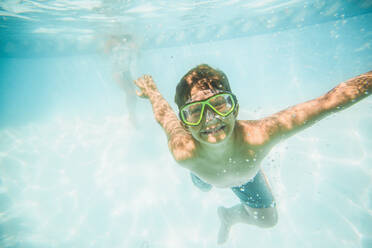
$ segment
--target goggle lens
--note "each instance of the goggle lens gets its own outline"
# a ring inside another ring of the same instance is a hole
[[[182,110],[183,119],[187,121],[185,122],[192,123],[198,123],[199,120],[204,106],[202,103],[196,103],[186,107]]]
[[[234,103],[233,105],[233,100],[232,96],[228,95],[219,95],[215,97],[210,99],[209,102],[209,103],[214,109],[218,114],[222,114],[224,115],[228,113],[232,110]]]

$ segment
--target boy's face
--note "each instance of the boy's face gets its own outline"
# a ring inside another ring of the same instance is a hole
[[[187,126],[193,137],[197,140],[202,143],[214,144],[218,144],[226,140],[232,135],[234,129],[236,118],[237,110],[227,116],[223,117],[214,112],[208,105],[206,105],[202,119],[199,125],[195,126]],[[220,92],[210,89],[201,90],[195,87],[191,91],[191,96],[188,102],[201,101],[209,98],[219,93]]]

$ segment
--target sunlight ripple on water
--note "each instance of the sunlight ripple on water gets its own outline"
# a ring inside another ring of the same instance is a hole
[[[189,172],[176,164],[167,147],[167,138],[153,118],[150,104],[122,91],[123,87],[115,79],[130,72],[135,79],[143,74],[152,75],[165,99],[176,109],[173,101],[176,84],[186,71],[199,63],[208,63],[226,72],[234,92],[239,100],[239,119],[258,119],[296,104],[324,94],[338,83],[372,69],[371,37],[372,1],[288,1],[284,0],[256,1],[229,0],[193,1],[72,0],[28,1],[2,0],[0,4],[0,248],[86,247],[139,248],[188,247],[215,248],[219,223],[217,206],[234,206],[239,200],[227,189],[212,188],[208,193],[200,192],[191,182]],[[236,248],[251,247],[338,247],[372,248],[372,131],[372,101],[369,97],[278,144],[262,162],[262,168],[267,175],[278,206],[279,223],[269,230],[247,225],[238,225],[232,229],[228,243],[220,247]]]

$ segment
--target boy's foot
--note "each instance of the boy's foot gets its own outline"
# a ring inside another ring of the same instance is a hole
[[[229,220],[228,213],[227,209],[223,207],[219,207],[217,211],[218,211],[218,214],[221,224],[218,235],[218,244],[222,244],[226,242],[228,238],[230,229],[231,228],[231,224]]]

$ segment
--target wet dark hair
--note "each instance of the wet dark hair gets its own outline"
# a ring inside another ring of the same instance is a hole
[[[192,69],[183,76],[178,84],[176,88],[175,101],[179,109],[180,109],[191,96],[191,90],[194,86],[202,90],[209,89],[228,92],[231,92],[231,90],[227,77],[224,72],[213,68],[206,64],[201,64]]]

